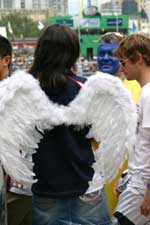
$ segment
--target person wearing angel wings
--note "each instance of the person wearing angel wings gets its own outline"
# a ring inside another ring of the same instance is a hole
[[[0,163],[0,225],[5,225],[8,221],[8,225],[16,224],[23,224],[23,221],[26,221],[26,225],[31,222],[27,222],[27,221],[31,221],[31,210],[31,199],[29,199],[29,197],[21,195],[21,187],[19,190],[20,192],[16,194],[16,192],[8,187],[8,181],[6,178],[10,177],[3,173],[2,165]],[[11,66],[12,52],[12,48],[11,44],[8,39],[0,35],[0,78],[1,84],[4,79],[6,79],[10,74],[11,76]],[[1,96],[1,100],[6,97],[7,96]],[[5,187],[5,180],[7,180],[6,184],[6,189]],[[2,118],[3,117],[3,113],[2,112],[1,117]],[[8,165],[10,168],[11,169],[11,165]],[[10,183],[13,183],[12,179]],[[6,195],[6,190],[7,188],[7,193]],[[4,156],[3,155],[0,157],[0,158]],[[5,123],[5,121],[2,122]],[[17,165],[12,165],[15,166]]]
[[[99,73],[92,76],[88,79],[76,76],[73,71],[74,66],[79,56],[80,49],[79,40],[77,34],[67,26],[55,24],[46,28],[42,33],[37,44],[34,56],[34,61],[29,73],[22,71],[16,71],[11,77],[0,83],[0,141],[1,145],[0,152],[0,160],[5,170],[12,178],[21,183],[33,183],[32,187],[33,197],[33,225],[61,225],[76,224],[85,225],[90,224],[95,225],[99,224],[108,225],[112,224],[108,212],[105,196],[103,191],[99,191],[103,184],[112,180],[121,166],[128,151],[132,151],[135,139],[136,119],[137,118],[134,104],[131,97],[124,87],[119,79],[107,74]],[[93,152],[91,145],[91,139],[95,139],[100,144],[96,152]],[[20,155],[20,149],[23,152],[33,156],[33,163]]]

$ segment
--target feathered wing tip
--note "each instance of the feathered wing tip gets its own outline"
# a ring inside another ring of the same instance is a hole
[[[105,74],[99,72],[95,75],[91,76],[85,84],[84,88],[82,88],[78,96],[70,105],[72,112],[68,113],[68,117],[71,117],[71,113],[74,118],[74,124],[82,125],[81,124],[88,125],[92,126],[87,136],[89,138],[93,138],[100,144],[95,154],[95,158],[96,162],[94,163],[93,167],[96,172],[101,174],[105,182],[109,182],[115,177],[125,158],[127,154],[127,152],[132,150],[134,144],[135,138],[136,123],[137,119],[136,108],[129,91],[125,88],[120,79],[105,73]],[[80,111],[78,110],[80,107]]]
[[[93,166],[96,171],[101,173],[105,182],[110,182],[116,175],[119,169],[122,165],[127,155],[128,151],[132,151],[135,140],[136,127],[137,121],[136,107],[129,92],[123,85],[120,79],[101,73],[99,76],[99,83],[97,78],[92,78],[95,84],[95,89],[101,90],[93,98],[91,104],[91,109],[88,116],[90,121],[89,121],[92,125],[91,129],[87,137],[94,137],[96,141],[100,143],[98,149],[96,153],[96,161]],[[95,108],[98,110],[91,110]]]
[[[42,137],[42,133],[44,129],[52,129],[54,124],[55,125],[60,122],[61,118],[61,112],[55,104],[50,104],[49,100],[41,89],[37,80],[36,80],[30,75],[22,71],[16,71],[12,76],[5,80],[0,83],[0,122],[1,126],[0,133],[0,141],[1,145],[0,152],[0,160],[6,172],[15,180],[19,182],[30,183],[35,182],[34,178],[34,174],[32,171],[33,163],[29,161],[23,157],[21,151],[25,154],[32,155],[37,147]],[[60,116],[59,119],[55,117],[55,111],[57,110]],[[52,119],[49,121],[50,114]]]
[[[27,154],[32,154],[38,143],[42,137],[40,133],[36,131],[35,126],[35,121],[38,120],[37,114],[31,112],[35,112],[34,103],[32,106],[32,98],[35,102],[35,97],[37,90],[39,87],[37,81],[33,78],[25,73],[21,71],[17,71],[14,75],[0,83],[0,122],[1,126],[0,133],[0,141],[1,145],[0,152],[0,160],[6,172],[15,180],[19,182],[30,183],[34,182],[33,177],[34,175],[32,171],[33,164],[22,156],[21,151],[25,152]],[[36,96],[36,103],[38,100],[38,96]],[[33,97],[30,99],[28,98]]]

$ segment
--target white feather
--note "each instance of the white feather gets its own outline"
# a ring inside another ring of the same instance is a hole
[[[57,105],[55,109],[55,104],[51,105],[48,99],[44,93],[41,89],[37,80],[36,80],[30,75],[22,71],[16,71],[11,77],[5,80],[0,83],[0,122],[1,126],[0,133],[0,141],[1,145],[0,150],[0,159],[3,166],[6,172],[15,180],[21,182],[28,183],[33,182],[33,174],[32,170],[33,164],[25,159],[20,153],[20,149],[28,154],[33,154],[38,146],[37,144],[41,141],[42,136],[37,130],[38,128],[41,132],[46,129],[53,129],[53,124],[56,125],[58,124],[61,118],[61,107],[59,111]],[[60,116],[58,120],[55,117],[56,109]],[[51,119],[49,124],[49,117],[51,114]]]
[[[49,100],[41,89],[37,80],[36,80],[30,75],[22,71],[17,71],[13,76],[0,83],[0,122],[1,126],[0,133],[0,141],[1,145],[0,152],[0,160],[6,171],[12,178],[20,182],[29,183],[36,182],[33,180],[32,163],[21,156],[20,151],[21,150],[29,154],[33,154],[39,143],[42,137],[42,133],[45,129],[50,130],[55,126],[63,124],[85,126],[90,125],[91,128],[88,134],[88,138],[94,138],[96,141],[101,143],[95,155],[95,159],[96,161],[93,166],[96,172],[101,174],[105,181],[111,181],[124,160],[127,150],[132,148],[135,138],[136,118],[137,120],[135,106],[128,92],[119,79],[106,74],[100,73],[90,77],[75,99],[67,106],[55,104]],[[39,134],[38,130],[42,131]]]

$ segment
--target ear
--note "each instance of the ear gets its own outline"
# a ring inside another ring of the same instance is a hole
[[[143,57],[141,53],[136,53],[136,62],[140,63],[138,64],[143,64],[144,60],[143,61]]]
[[[8,66],[10,64],[11,60],[11,56],[7,55],[9,56],[6,56],[3,58],[4,66]]]

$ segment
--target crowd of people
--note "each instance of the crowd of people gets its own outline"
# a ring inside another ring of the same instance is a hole
[[[17,123],[22,132],[18,135],[23,135],[27,131],[30,137],[35,137],[35,143],[26,142],[25,145],[30,149],[36,149],[33,155],[28,154],[23,147],[23,139],[17,140],[20,150],[18,154],[27,161],[34,161],[33,172],[36,180],[32,185],[15,180],[5,169],[6,162],[0,149],[0,225],[117,225],[139,225],[150,224],[150,118],[149,114],[150,108],[150,38],[145,34],[138,33],[127,36],[115,32],[105,34],[99,39],[97,58],[97,69],[100,73],[95,74],[95,67],[91,79],[79,75],[76,70],[76,63],[80,55],[80,47],[78,35],[66,25],[55,24],[46,28],[42,33],[39,39],[35,50],[33,62],[28,72],[34,79],[38,81],[39,89],[34,97],[37,101],[39,91],[51,107],[51,114],[50,128],[44,130],[39,126],[38,121],[36,126],[29,121],[24,121],[24,109],[32,116],[32,110],[23,107],[23,102],[15,103],[22,105],[17,118],[22,117],[23,124]],[[109,90],[100,88],[94,92],[94,78],[96,82],[109,84],[108,89],[112,87],[112,99],[119,109],[123,91],[125,100],[130,102],[131,94],[134,101],[131,101],[131,108],[123,101],[122,112],[122,118],[117,115],[114,125],[110,119],[110,127],[105,126],[108,118],[106,114],[99,128],[98,113],[108,108],[109,116],[114,109],[107,98]],[[14,76],[11,71],[12,49],[10,42],[0,35],[0,79],[4,90],[8,88],[5,81]],[[103,140],[106,134],[111,138],[116,127],[119,125],[121,119],[123,125],[122,129],[124,133],[120,140],[116,139],[118,149],[110,149],[118,154],[115,159],[110,155],[102,155],[101,150],[107,150],[114,143],[103,144]],[[105,180],[105,171],[96,170],[94,166],[95,160],[104,164],[106,156],[114,165],[118,165],[118,177],[116,173],[109,179],[110,183]],[[15,106],[8,101],[7,112],[3,104],[9,96],[3,96],[0,91],[0,105],[1,119],[9,114],[9,120],[16,124],[19,120],[14,119]],[[135,135],[134,144],[130,150],[123,140]],[[121,178],[125,180],[122,190],[118,188],[119,177],[123,174]],[[129,120],[132,126],[137,128],[134,134],[127,129]],[[122,156],[122,162],[118,162],[119,156],[124,154],[122,152],[128,153],[126,162]],[[9,147],[14,146],[14,142],[11,142],[11,133],[7,133],[10,143]],[[90,97],[94,102],[95,108],[91,110],[90,103]],[[114,89],[120,89],[119,96],[113,94]],[[99,101],[103,101],[104,108],[99,109]],[[99,129],[103,129],[104,135],[98,136]],[[132,108],[136,101],[137,113]],[[77,107],[81,100],[83,109]],[[5,142],[0,148],[8,148]],[[71,115],[70,120],[66,120],[66,115]],[[135,125],[133,115],[138,118]],[[127,121],[122,121],[126,117],[132,117]],[[33,135],[30,126],[36,130]],[[119,148],[120,141],[125,144]],[[0,133],[0,140],[5,139]],[[29,103],[26,107],[31,107],[30,98]],[[126,111],[128,106],[128,115],[124,115]],[[4,126],[2,122],[1,127],[2,133]],[[21,87],[16,83],[16,89]],[[45,114],[43,124],[47,118]],[[11,130],[15,134],[19,131]],[[8,150],[11,157],[11,148]],[[103,157],[101,161],[98,161],[101,156]],[[126,173],[122,173],[126,169],[128,169]],[[14,94],[13,99],[17,98]],[[98,93],[102,95],[101,99]],[[40,105],[41,99],[38,99]],[[117,191],[117,197],[114,196]]]
[[[133,224],[138,225],[143,224],[147,224],[150,220],[150,209],[149,211],[150,205],[149,197],[150,192],[149,185],[149,156],[148,156],[150,148],[150,135],[149,118],[148,114],[149,110],[149,101],[150,96],[149,91],[150,93],[149,83],[150,79],[149,66],[149,53],[150,39],[146,35],[140,34],[135,34],[124,37],[120,35],[114,33],[110,33],[104,35],[100,41],[98,52],[98,60],[99,70],[118,76],[122,79],[132,80],[136,80],[140,85],[142,89],[139,98],[137,105],[138,118],[136,136],[136,140],[134,148],[132,152],[130,152],[128,159],[128,172],[126,176],[128,175],[128,179],[124,188],[120,194],[118,203],[116,207],[114,215],[118,220],[113,219],[113,224],[119,224],[123,225],[128,224],[128,225]],[[137,83],[135,90],[138,95],[139,89]],[[131,91],[135,91],[134,90],[131,86]],[[127,87],[130,89],[130,86]]]
[[[113,32],[109,33],[107,33],[102,36],[99,42],[98,49],[98,64],[99,70],[105,73],[108,73],[112,75],[120,78],[125,86],[131,93],[134,101],[137,102],[140,91],[140,86],[138,82],[134,80],[135,81],[130,81],[126,79],[125,75],[123,72],[122,67],[120,67],[120,63],[118,58],[113,56],[113,51],[117,48],[119,44],[125,37],[125,36],[119,33]],[[114,192],[114,188],[113,188],[116,184],[121,174],[127,167],[127,159],[121,169],[117,177],[109,184],[105,184],[105,189],[107,196],[109,209],[112,216],[114,209],[118,200],[118,198]]]

